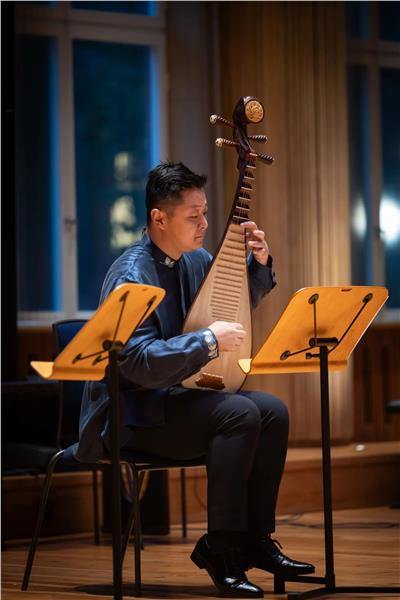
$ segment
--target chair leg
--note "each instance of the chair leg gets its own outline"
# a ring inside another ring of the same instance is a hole
[[[134,494],[133,485],[133,481],[134,475],[130,464],[129,467],[131,474],[131,479],[130,483],[132,503],[132,507],[128,517],[128,519],[125,530],[122,543],[122,561],[124,559],[129,542],[130,538],[132,534],[133,525],[135,517],[135,504],[133,500]],[[140,491],[141,491],[145,475],[145,471],[140,471],[138,477],[139,508],[140,506]],[[143,541],[141,538],[141,551],[144,547]],[[140,520],[139,523],[141,525]]]
[[[180,475],[181,497],[181,507],[182,529],[182,537],[185,538],[187,537],[187,518],[186,495],[186,490],[185,469],[181,467],[180,471]]]
[[[36,549],[42,526],[46,508],[53,474],[54,469],[58,461],[64,455],[64,449],[54,454],[48,465],[44,484],[36,523],[30,547],[21,588],[23,590],[27,590]]]
[[[134,474],[132,465],[130,463],[126,463],[127,468],[128,466],[129,480],[130,491],[131,505],[131,509],[128,518],[122,542],[122,560],[124,560],[126,552],[128,546],[132,531],[134,520],[134,516],[135,508],[133,500],[134,492],[133,488],[133,484]],[[139,492],[140,490],[140,481],[139,479]]]
[[[133,517],[134,539],[134,560],[135,582],[135,596],[140,597],[141,595],[141,531],[139,497],[140,487],[138,470],[135,465],[131,464],[131,466],[133,477],[132,485],[133,489]]]
[[[97,469],[93,469],[92,474],[92,484],[93,506],[94,533],[94,541],[97,546],[100,542],[100,533],[99,514],[99,510],[98,487],[98,473]]]
[[[280,576],[275,574],[274,577],[274,594],[285,594],[285,579]]]

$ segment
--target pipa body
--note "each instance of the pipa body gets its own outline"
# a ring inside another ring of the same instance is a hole
[[[238,362],[240,359],[250,356],[252,351],[251,312],[246,255],[245,229],[233,223],[228,226],[224,238],[205,278],[188,313],[183,329],[184,333],[200,329],[216,321],[238,322],[243,325],[247,335],[237,352],[225,352],[209,362],[205,367],[181,384],[185,387],[199,389],[209,389],[233,392],[237,391],[243,384],[246,377]]]
[[[261,104],[253,97],[246,97],[238,101],[233,114],[233,123],[215,115],[210,119],[213,124],[219,121],[233,128],[233,141],[218,138],[217,146],[227,145],[235,147],[239,156],[237,166],[239,173],[237,186],[230,214],[223,238],[206,275],[187,314],[183,328],[183,333],[199,330],[210,325],[215,321],[223,321],[235,323],[241,323],[247,334],[244,341],[236,352],[223,352],[216,358],[210,361],[199,371],[182,382],[183,387],[197,389],[207,389],[216,391],[235,392],[241,388],[247,376],[240,367],[238,361],[252,354],[252,321],[247,259],[246,229],[242,227],[241,223],[248,221],[255,183],[256,158],[269,164],[273,161],[272,157],[257,154],[250,145],[249,140],[266,141],[265,136],[247,136],[247,123],[258,123],[263,118],[264,110]]]

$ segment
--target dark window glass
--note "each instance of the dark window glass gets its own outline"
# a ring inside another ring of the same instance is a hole
[[[379,11],[380,39],[386,41],[400,42],[400,3],[396,1],[392,2],[378,2]]]
[[[59,218],[59,175],[58,154],[57,73],[56,69],[57,51],[55,39],[46,37],[18,36],[16,51],[16,114],[17,220],[18,308],[25,311],[46,310],[59,310],[61,305]]]
[[[157,1],[117,1],[119,0],[111,1],[93,1],[77,0],[71,2],[72,8],[77,9],[92,10],[112,12],[138,14],[152,16],[157,14]]]
[[[362,66],[350,66],[348,70],[348,89],[349,143],[350,185],[351,227],[352,281],[356,285],[372,284],[373,282],[370,266],[372,262],[371,224],[370,222],[371,206],[369,172],[369,115],[368,78],[367,68]]]
[[[127,247],[139,238],[146,219],[145,210],[145,185],[147,173],[158,157],[157,140],[151,137],[159,130],[151,120],[158,112],[154,103],[156,92],[153,85],[154,73],[151,48],[145,46],[85,41],[74,41],[74,85],[76,169],[78,234],[79,310],[91,310],[97,306],[100,288],[106,271],[114,259]]]
[[[399,118],[400,96],[400,69],[381,69],[381,119],[383,166],[383,191],[380,206],[380,224],[381,234],[384,246],[386,282],[390,295],[387,306],[400,308],[400,122]]]
[[[350,1],[346,3],[346,21],[347,37],[354,38],[368,38],[370,34],[369,29],[369,2],[365,1]]]
[[[22,1],[18,2],[19,5],[30,6],[41,6],[52,7],[56,7],[58,3],[58,0],[34,0],[28,1],[30,0],[24,0],[26,1]]]

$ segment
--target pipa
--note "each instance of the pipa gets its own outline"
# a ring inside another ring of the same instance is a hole
[[[237,185],[229,217],[223,237],[206,276],[203,281],[189,310],[183,328],[183,333],[194,331],[208,326],[215,321],[240,322],[248,334],[238,351],[222,353],[198,372],[183,381],[182,385],[187,388],[234,392],[241,388],[246,377],[238,364],[238,360],[251,356],[252,344],[251,310],[247,264],[246,231],[240,224],[250,219],[251,203],[254,199],[256,164],[257,160],[270,165],[273,161],[273,157],[255,152],[250,142],[266,143],[267,139],[266,135],[247,135],[247,124],[259,124],[264,116],[264,108],[260,101],[250,95],[238,101],[233,112],[232,122],[217,115],[211,115],[210,120],[211,124],[221,123],[233,129],[233,140],[218,138],[215,143],[219,147],[228,146],[236,149],[238,155],[237,168],[239,172]]]

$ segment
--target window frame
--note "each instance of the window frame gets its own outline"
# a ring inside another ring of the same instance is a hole
[[[363,66],[367,68],[368,78],[368,91],[370,111],[370,140],[377,140],[369,145],[369,163],[370,167],[369,182],[371,197],[371,237],[373,241],[372,256],[372,279],[375,285],[386,286],[385,275],[385,267],[384,244],[381,238],[380,219],[379,215],[383,178],[381,121],[380,116],[381,109],[380,96],[380,68],[387,68],[400,69],[400,42],[391,42],[379,40],[379,10],[377,2],[368,2],[368,16],[369,38],[347,38],[347,66]],[[390,308],[384,307],[377,318],[380,322],[400,322],[400,308]]]
[[[72,8],[69,1],[59,3],[52,7],[22,5],[16,6],[16,33],[55,38],[57,45],[59,136],[58,158],[60,175],[59,208],[60,213],[61,265],[61,295],[63,311],[18,311],[18,326],[25,327],[50,324],[57,320],[69,318],[90,318],[94,311],[83,311],[78,309],[78,255],[75,156],[73,68],[73,40],[85,40],[150,46],[153,53],[155,71],[157,75],[157,98],[158,108],[156,120],[159,131],[159,159],[167,157],[169,135],[167,117],[167,99],[166,34],[165,2],[157,2],[157,16],[138,15]]]

